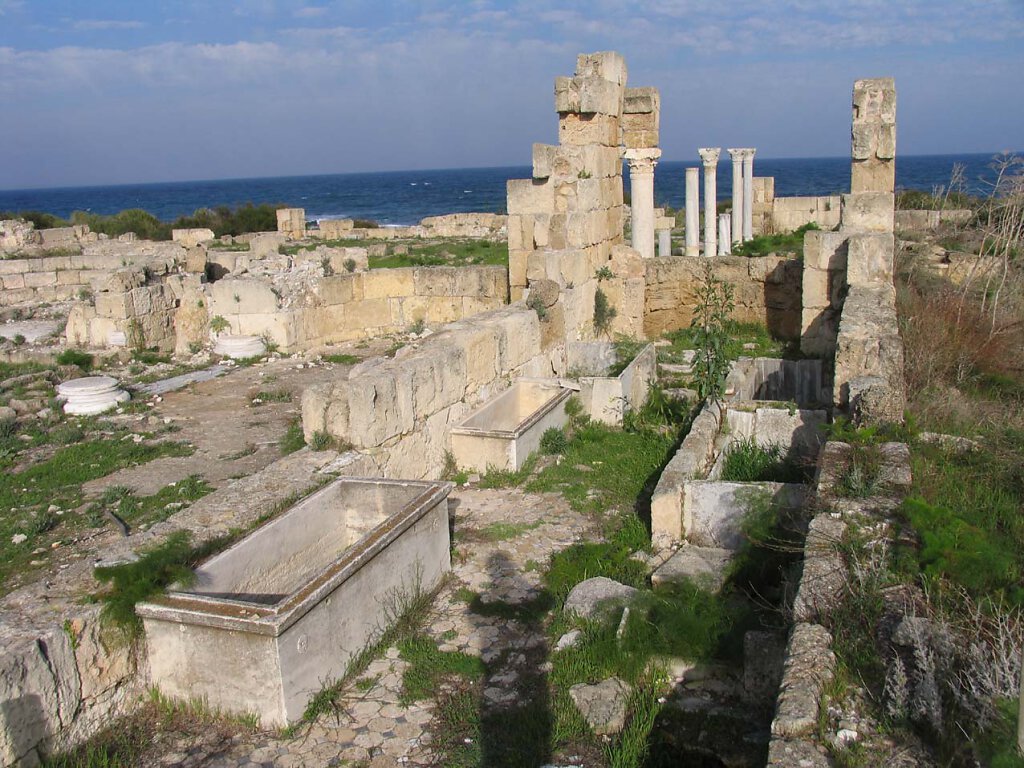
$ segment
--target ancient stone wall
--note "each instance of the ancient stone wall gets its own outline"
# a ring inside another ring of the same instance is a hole
[[[523,298],[528,290],[546,283],[554,285],[553,302],[544,307],[545,338],[560,341],[593,338],[596,334],[619,332],[642,335],[644,279],[639,253],[623,245],[622,141],[628,140],[630,151],[642,151],[657,139],[657,97],[653,89],[626,89],[627,71],[623,58],[614,52],[579,55],[575,75],[555,79],[555,107],[559,115],[559,146],[536,144],[533,148],[533,178],[508,181],[509,280],[512,300]],[[599,289],[616,315],[605,328],[595,328],[595,297]],[[623,125],[624,104],[630,100],[629,117]]]
[[[483,239],[501,241],[507,239],[507,216],[500,214],[467,212],[425,218],[416,226],[390,226],[374,228],[357,228],[353,219],[327,219],[319,221],[317,229],[307,230],[307,236],[326,240],[345,239],[366,239],[451,238]]]
[[[777,338],[796,339],[800,337],[802,272],[800,260],[783,254],[753,258],[735,256],[716,257],[710,261],[715,276],[733,286],[735,303],[733,318],[739,321],[764,324]],[[702,257],[673,257],[644,260],[646,289],[642,331],[649,338],[656,338],[666,332],[689,326],[696,301],[696,291],[709,260]]]
[[[386,269],[311,278],[297,290],[285,292],[278,287],[281,283],[271,278],[227,277],[208,286],[209,317],[224,317],[234,334],[265,336],[288,352],[356,339],[368,338],[404,331],[419,320],[431,325],[447,323],[505,305],[508,298],[507,273],[501,266],[435,267]]]
[[[12,306],[21,304],[66,301],[87,293],[99,290],[116,271],[128,267],[147,268],[155,273],[165,271],[175,260],[184,256],[185,250],[177,243],[156,243],[147,241],[121,242],[110,240],[93,240],[75,244],[66,248],[36,246],[30,250],[17,249],[13,252],[26,252],[26,258],[0,258],[0,306]]]
[[[774,191],[774,177],[754,177],[752,181],[752,194],[753,234],[759,235],[791,232],[809,223],[814,223],[824,230],[833,230],[839,226],[840,207],[841,201],[839,195],[815,196],[776,197]]]
[[[465,321],[453,323],[414,346],[402,350],[392,359],[376,359],[354,369],[347,379],[311,387],[302,394],[303,431],[309,440],[314,433],[323,431],[354,446],[375,461],[382,476],[408,478],[439,478],[449,444],[448,430],[476,406],[508,387],[519,376],[551,376],[562,368],[557,351],[543,352],[539,319],[536,313],[520,305],[489,311]]]

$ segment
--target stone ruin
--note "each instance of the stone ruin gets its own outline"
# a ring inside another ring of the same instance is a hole
[[[741,400],[756,401],[768,378],[782,376],[817,405],[836,406],[864,424],[902,418],[902,347],[896,323],[893,266],[895,94],[892,80],[861,80],[855,86],[851,193],[834,198],[775,199],[772,180],[753,177],[753,149],[733,149],[734,212],[721,220],[714,210],[717,149],[706,149],[704,256],[698,256],[697,169],[687,170],[686,245],[682,256],[655,256],[655,242],[667,227],[653,205],[653,174],[658,158],[660,96],[654,88],[628,88],[626,64],[617,53],[580,55],[574,76],[555,80],[559,145],[533,145],[533,178],[508,182],[508,219],[491,214],[438,217],[402,231],[356,227],[352,220],[325,221],[310,230],[301,208],[278,211],[278,231],[226,239],[217,246],[210,230],[176,230],[171,244],[105,240],[84,228],[36,231],[20,223],[0,223],[0,246],[25,257],[0,260],[0,305],[77,298],[66,329],[68,343],[93,347],[137,345],[181,352],[209,342],[211,318],[223,317],[231,334],[264,336],[286,351],[314,350],[334,342],[390,334],[420,320],[444,327],[390,359],[367,360],[343,378],[305,389],[301,417],[306,438],[325,432],[355,449],[343,474],[431,480],[440,476],[455,426],[464,425],[518,381],[539,378],[560,389],[578,348],[620,333],[647,339],[689,325],[696,287],[706,265],[736,289],[736,319],[761,322],[817,359],[786,372],[769,361],[752,361],[732,379]],[[1,657],[5,719],[0,748],[4,761],[81,740],[126,706],[126,693],[139,689],[146,675],[138,660],[103,645],[94,608],[62,603],[79,640],[74,647],[49,613],[32,606],[31,590],[8,600]],[[509,269],[490,267],[366,270],[368,252],[396,237],[497,236],[508,229]],[[712,404],[698,417],[676,464],[663,475],[662,544],[686,535],[686,484],[713,464],[716,437],[728,411]],[[803,260],[784,255],[750,259],[728,255],[730,245],[803,218],[839,229],[806,233]],[[821,417],[803,409],[786,421],[776,413],[736,408],[735,423],[756,431],[758,424],[802,434]],[[803,733],[779,726],[772,747],[775,765]],[[622,160],[628,161],[633,191],[628,215],[623,201]],[[335,248],[316,239],[365,239],[366,247]],[[615,314],[595,324],[599,292]],[[298,242],[316,247],[289,256],[279,247]],[[799,626],[793,636],[820,640],[813,627]],[[31,699],[39,705],[30,713],[14,705]],[[790,659],[808,652],[791,643]],[[631,224],[631,242],[623,234],[627,217]]]

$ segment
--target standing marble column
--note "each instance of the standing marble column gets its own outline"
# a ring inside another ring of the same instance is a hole
[[[743,234],[742,239],[745,242],[753,238],[752,229],[753,189],[752,187],[753,171],[753,161],[756,150],[753,148],[744,149],[743,164]]]
[[[732,164],[732,199],[731,222],[732,244],[741,243],[743,239],[743,231],[742,226],[744,211],[745,193],[743,171],[743,154],[745,150],[732,148],[727,150],[731,158]]]
[[[717,218],[717,165],[720,154],[720,148],[700,148],[698,151],[703,164],[704,176],[704,255],[711,258],[716,254],[717,246],[716,226]]]
[[[699,256],[699,169],[695,167],[685,168],[685,255],[690,257]]]
[[[666,229],[658,230],[658,253],[659,257],[667,258],[671,256],[671,230]]]
[[[718,256],[730,255],[731,251],[731,218],[730,214],[718,214]]]
[[[654,204],[654,169],[661,154],[661,149],[626,149],[624,155],[629,164],[630,179],[632,246],[645,258],[655,257]]]

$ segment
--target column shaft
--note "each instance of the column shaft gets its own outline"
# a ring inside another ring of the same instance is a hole
[[[753,191],[752,180],[753,182],[753,162],[755,151],[754,149],[747,149],[743,159],[743,219],[742,224],[743,228],[742,239],[744,242],[753,238],[752,227]]]
[[[653,258],[655,254],[654,205],[654,168],[661,153],[658,149],[629,149],[624,153],[629,164],[630,176],[632,245],[644,258]]]
[[[685,169],[685,256],[699,256],[699,169],[695,167]]]
[[[720,148],[703,148],[698,151],[702,160],[704,172],[704,256],[711,257],[716,256],[717,244],[717,165],[720,153]]]
[[[732,165],[732,200],[731,223],[732,243],[742,243],[742,225],[745,201],[745,193],[743,171],[743,149],[729,149]]]
[[[723,213],[718,215],[718,255],[723,256],[731,253],[731,215]]]

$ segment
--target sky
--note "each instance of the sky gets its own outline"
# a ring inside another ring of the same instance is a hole
[[[898,94],[898,149],[906,155],[1024,150],[1024,0],[468,0],[117,0],[0,0],[0,189],[393,170],[528,165],[533,142],[557,142],[552,83],[557,75],[572,75],[577,53],[616,49],[627,58],[630,86],[657,86],[662,95],[661,144],[666,160],[694,160],[698,146],[755,146],[762,158],[844,156],[848,153],[851,88],[855,78],[895,76]]]

